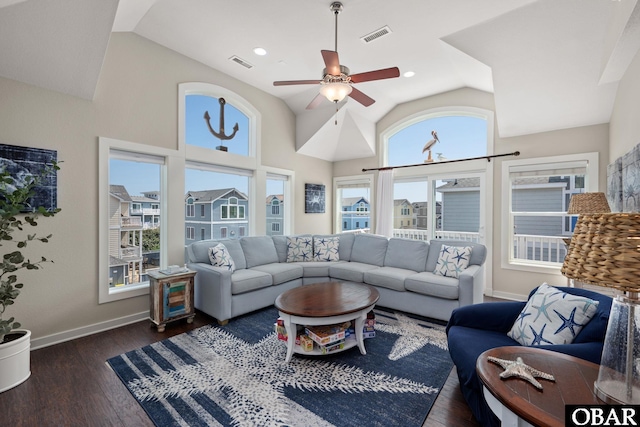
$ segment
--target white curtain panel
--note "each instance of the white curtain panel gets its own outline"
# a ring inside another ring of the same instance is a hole
[[[378,173],[378,178],[376,188],[376,216],[375,233],[381,235],[388,237],[392,237],[393,233],[393,169],[381,170]]]

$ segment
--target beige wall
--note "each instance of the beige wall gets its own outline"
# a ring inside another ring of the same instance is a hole
[[[304,182],[325,184],[330,193],[332,178],[332,163],[295,153],[295,117],[283,101],[240,82],[235,79],[130,33],[113,33],[93,102],[41,89],[0,77],[0,143],[54,149],[62,161],[58,184],[58,203],[62,211],[56,218],[42,220],[38,232],[54,234],[49,244],[40,246],[37,253],[56,261],[40,271],[25,273],[22,278],[26,285],[16,304],[7,311],[32,332],[34,339],[96,324],[95,329],[102,323],[148,311],[148,297],[140,297],[99,305],[97,277],[98,259],[98,136],[108,137],[175,150],[178,146],[178,84],[184,82],[205,82],[224,87],[238,94],[251,103],[262,115],[262,165],[293,170],[295,174],[295,233],[314,232],[327,233],[331,231],[330,203],[326,214],[304,214]],[[172,242],[169,254],[169,263],[183,264],[183,228],[179,223],[168,230]],[[183,176],[170,177],[170,181],[183,182]],[[170,215],[179,215],[183,208],[170,210]]]
[[[55,233],[50,244],[38,247],[37,253],[56,260],[43,270],[26,273],[22,278],[27,285],[17,303],[7,314],[16,316],[37,338],[111,321],[148,310],[147,297],[141,297],[99,305],[97,278],[98,255],[97,138],[103,136],[171,149],[177,149],[177,100],[179,83],[192,81],[213,83],[233,91],[252,103],[262,115],[262,165],[295,170],[295,233],[327,233],[332,231],[332,176],[360,175],[362,168],[379,167],[378,156],[333,164],[295,153],[295,118],[284,102],[221,73],[132,34],[116,33],[112,37],[93,102],[41,89],[0,77],[0,143],[55,149],[63,163],[59,176],[58,199],[63,211],[56,218],[42,220],[41,233]],[[503,139],[495,135],[495,153],[521,151],[521,158],[594,151],[600,152],[600,188],[605,189],[605,169],[610,157],[615,159],[640,141],[640,123],[637,119],[640,103],[640,55],[636,57],[620,84],[610,127],[606,124]],[[499,293],[521,297],[543,280],[562,285],[564,277],[501,269],[500,265],[501,159],[496,159],[494,168],[493,239],[493,289]],[[403,118],[428,109],[451,106],[468,106],[495,111],[492,94],[470,89],[462,89],[399,105],[377,123],[377,135]],[[325,184],[327,191],[327,208],[325,214],[304,214],[304,183]],[[171,246],[170,263],[180,263],[182,241]],[[169,235],[181,237],[181,230],[174,228]]]
[[[633,147],[640,142],[640,51],[639,51],[624,75],[619,84],[610,123],[610,159],[612,161],[625,154]]]

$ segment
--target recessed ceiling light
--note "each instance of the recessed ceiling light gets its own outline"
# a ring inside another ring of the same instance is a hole
[[[257,47],[253,49],[253,51],[256,55],[263,56],[267,54],[267,52],[264,48],[258,47]]]
[[[413,77],[415,74],[416,73],[412,71],[408,71],[404,73],[403,76],[409,78],[409,77]]]

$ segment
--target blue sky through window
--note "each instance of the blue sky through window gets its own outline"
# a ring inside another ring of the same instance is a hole
[[[432,139],[431,131],[435,130],[440,141],[432,149],[432,157],[436,162],[439,153],[447,160],[451,160],[482,156],[487,155],[487,129],[486,120],[468,116],[447,116],[424,120],[407,127],[401,130],[389,138],[388,161],[388,166],[396,166],[420,163],[428,158],[428,152],[422,153],[422,149],[427,142]]]

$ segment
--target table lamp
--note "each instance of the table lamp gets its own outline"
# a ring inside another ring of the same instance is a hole
[[[594,392],[603,401],[610,404],[640,404],[640,213],[580,214],[561,272],[568,278],[595,285],[612,288],[623,293],[616,296],[613,301],[606,333],[598,378],[594,385]]]
[[[611,212],[605,193],[601,192],[592,192],[590,193],[580,193],[572,195],[567,212],[568,215],[576,215],[594,213],[607,213]],[[568,248],[571,239],[563,239]]]

